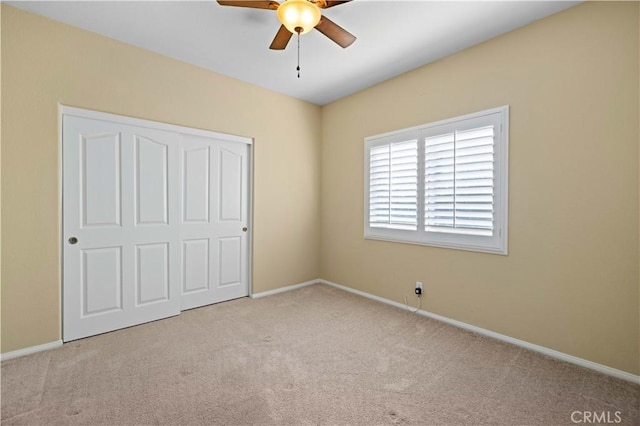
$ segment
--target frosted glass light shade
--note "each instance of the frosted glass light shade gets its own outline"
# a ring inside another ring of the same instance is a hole
[[[321,17],[320,9],[314,4],[306,0],[287,0],[280,5],[277,11],[277,14],[280,21],[291,33],[297,33],[296,28],[302,28],[301,34],[307,33],[317,25]]]

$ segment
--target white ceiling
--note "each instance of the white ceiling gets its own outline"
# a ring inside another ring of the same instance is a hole
[[[356,42],[344,50],[316,30],[300,37],[301,79],[296,77],[296,37],[292,37],[286,51],[273,51],[268,48],[280,25],[275,11],[223,6],[212,0],[200,1],[7,1],[12,5],[81,28],[97,33],[278,92],[316,104],[322,105],[527,24],[575,5],[580,2],[548,1],[488,1],[358,0],[323,10],[325,15],[357,37]]]

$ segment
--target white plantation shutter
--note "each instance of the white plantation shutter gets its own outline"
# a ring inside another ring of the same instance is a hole
[[[506,106],[411,128],[365,138],[365,238],[377,239],[502,254],[507,254],[508,208],[508,107]]]
[[[494,126],[484,127],[425,138],[425,231],[491,236],[493,232],[494,210]]]
[[[369,219],[372,226],[382,226],[389,223],[390,214],[390,187],[389,189],[390,180],[389,176],[390,168],[389,162],[390,156],[390,145],[384,145],[371,148],[370,153],[369,192]]]
[[[418,139],[413,140],[391,143],[370,148],[369,169],[369,222],[371,227],[379,227],[392,229],[417,230],[418,221],[417,206],[418,188]]]

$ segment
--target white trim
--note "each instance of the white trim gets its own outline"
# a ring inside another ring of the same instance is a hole
[[[367,139],[376,139],[396,136],[406,132],[419,131],[425,128],[435,127],[476,118],[494,114],[497,113],[503,113],[505,109],[509,109],[509,105],[503,105],[505,106],[496,107],[485,110],[447,119],[444,119],[426,124],[423,124],[407,128],[374,135],[366,138]]]
[[[62,340],[55,341],[39,345],[29,347],[9,352],[3,353],[0,355],[1,361],[4,361],[36,353],[57,348],[62,346],[63,344]]]
[[[293,285],[282,287],[275,289],[257,293],[253,293],[249,296],[253,299],[256,299],[273,295],[294,290],[309,286],[321,282],[325,281],[316,279]]]
[[[640,385],[640,376],[570,355],[508,336],[420,309],[417,313],[421,315],[482,335],[502,341],[557,359],[611,376]],[[252,299],[256,299],[294,290],[320,283],[334,287],[350,293],[406,310],[406,306],[404,304],[322,279],[317,279],[268,291],[250,294]],[[54,349],[62,346],[62,339],[52,342],[1,354],[0,359],[3,361],[43,351]]]
[[[248,227],[247,238],[247,284],[248,282],[247,291],[247,296],[251,296],[253,289],[253,270],[252,266],[253,262],[253,216],[254,194],[253,190],[254,186],[254,147],[253,143],[248,146],[248,173],[247,177],[248,181],[247,208],[247,222],[246,226]]]
[[[172,124],[143,119],[136,118],[74,107],[67,106],[59,104],[59,112],[60,116],[65,115],[111,122],[122,124],[167,131],[171,132],[217,139],[222,139],[226,141],[244,143],[250,145],[253,143],[253,139],[248,137],[228,134],[209,130],[199,129]]]
[[[535,344],[531,343],[469,324],[420,309],[416,312],[420,315],[434,319],[472,332],[502,341],[557,359],[611,376],[637,384],[640,384],[640,376],[590,361]],[[406,310],[406,306],[404,304],[377,296],[358,290],[334,283],[320,278],[318,282],[361,296],[396,307]]]
[[[58,166],[57,175],[58,181],[57,185],[58,189],[58,243],[59,243],[57,260],[59,265],[58,284],[59,306],[58,315],[58,323],[59,335],[63,336],[63,316],[64,308],[63,303],[64,299],[63,288],[64,264],[63,262],[64,242],[64,235],[63,222],[64,218],[63,203],[63,177],[64,173],[63,154],[63,112],[64,106],[58,102],[58,143],[57,147],[58,153]]]

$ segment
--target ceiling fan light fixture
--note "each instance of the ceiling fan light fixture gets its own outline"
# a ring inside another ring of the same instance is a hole
[[[321,16],[321,11],[316,5],[306,0],[287,0],[279,5],[277,12],[278,18],[283,25],[292,33],[297,33],[304,34],[308,32],[316,26],[320,20]],[[302,30],[298,32],[297,28],[301,28]]]

